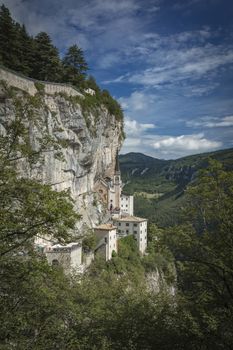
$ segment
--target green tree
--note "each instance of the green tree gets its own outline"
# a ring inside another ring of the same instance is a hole
[[[73,204],[68,192],[56,192],[50,187],[27,177],[27,172],[22,174],[22,165],[24,170],[40,160],[40,152],[49,151],[46,147],[47,141],[38,140],[42,147],[35,151],[30,142],[30,127],[39,122],[35,115],[35,110],[41,107],[41,99],[37,96],[32,98],[19,93],[19,99],[11,89],[4,90],[2,86],[2,90],[14,105],[14,115],[10,118],[1,119],[2,131],[0,138],[0,271],[0,307],[1,311],[0,322],[0,348],[10,350],[15,348],[20,349],[47,349],[66,348],[65,342],[70,342],[66,337],[69,333],[67,328],[72,318],[72,300],[69,294],[70,285],[61,271],[56,271],[49,267],[44,257],[35,252],[34,241],[36,235],[44,236],[51,235],[57,241],[71,240],[70,233],[74,230],[75,224],[79,217],[73,210]]]
[[[28,76],[32,76],[34,59],[33,54],[34,56],[34,49],[33,38],[28,35],[25,25],[21,25],[23,26],[19,26],[18,33],[18,43],[19,49],[20,65],[17,70]]]
[[[192,316],[199,325],[202,330],[203,343],[206,349],[232,349],[233,334],[232,330],[233,314],[233,257],[232,253],[233,245],[233,173],[224,171],[222,165],[216,161],[211,160],[209,167],[205,170],[201,171],[199,179],[196,182],[189,190],[189,206],[186,212],[186,223],[180,227],[172,228],[170,232],[166,237],[167,241],[176,258],[176,262],[178,277],[178,286],[187,303]]]
[[[76,45],[72,45],[68,50],[65,55],[63,59],[64,73],[64,81],[72,84],[75,86],[80,87],[80,85],[83,85],[86,73],[87,69],[88,71],[88,66],[86,60],[85,61],[83,50]]]
[[[34,46],[35,50],[34,52],[33,77],[40,80],[48,81],[52,81],[56,82],[61,80],[62,70],[61,62],[59,56],[57,48],[53,45],[51,40],[48,34],[44,32],[39,32],[41,33],[37,34],[34,40]]]
[[[4,6],[6,5],[2,5],[0,8],[0,59],[1,63],[10,68],[15,69],[17,68],[19,63],[19,59],[17,56],[17,52],[16,48],[17,44],[17,31],[16,26],[12,18],[9,10]]]

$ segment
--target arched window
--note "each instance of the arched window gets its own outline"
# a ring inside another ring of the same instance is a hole
[[[57,259],[53,259],[55,260],[52,260],[52,266],[59,266],[59,261]]]

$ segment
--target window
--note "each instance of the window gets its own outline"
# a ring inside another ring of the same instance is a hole
[[[126,230],[127,235],[129,232],[129,230]]]
[[[118,226],[121,226],[121,223],[119,221]]]
[[[137,224],[134,224],[134,227],[137,227]]]
[[[127,203],[126,206],[127,207],[128,207]]]
[[[137,231],[134,231],[134,234],[137,234]]]
[[[107,237],[104,238],[105,243],[108,243]]]
[[[55,260],[52,260],[52,265],[54,266],[58,266],[59,265],[59,261],[57,259],[53,259]]]
[[[118,230],[118,233],[121,233],[121,230]]]
[[[129,226],[129,223],[126,223],[126,226]]]

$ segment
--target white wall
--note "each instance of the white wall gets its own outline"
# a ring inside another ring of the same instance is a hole
[[[71,255],[71,268],[75,269],[79,267],[82,263],[82,247],[80,246],[73,249],[72,248]]]
[[[121,211],[122,215],[131,216],[135,215],[134,214],[134,198],[131,194],[130,196],[125,195],[121,195]]]
[[[135,222],[128,222],[116,221],[115,224],[118,228],[118,236],[120,237],[124,237],[128,235],[134,235],[137,241],[139,251],[143,254],[144,254],[147,247],[147,221]]]
[[[147,221],[142,221],[138,227],[138,230],[137,239],[139,250],[142,254],[144,254],[147,247]]]
[[[110,260],[112,257],[112,253],[114,250],[117,254],[117,232],[115,228],[114,230],[110,231],[109,230],[108,239],[108,259]]]
[[[105,256],[106,261],[111,259],[112,257],[112,253],[114,250],[117,254],[117,231],[116,229],[108,230],[103,230],[96,228],[95,231],[96,234],[99,239],[98,246],[102,246],[100,245],[106,243],[106,247]]]
[[[61,265],[66,273],[71,272],[72,269],[78,269],[80,266],[82,262],[82,246],[80,245],[73,248],[69,248],[65,249],[65,247],[61,249],[57,249],[53,251],[52,247],[51,250],[46,252],[46,256],[49,264],[52,265],[54,260],[58,260],[60,266]]]

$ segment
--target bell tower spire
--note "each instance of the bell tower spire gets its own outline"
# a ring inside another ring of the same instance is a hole
[[[115,168],[115,175],[120,175],[120,168],[119,163],[118,148],[116,153]]]
[[[119,163],[118,154],[118,148],[116,154],[115,167],[114,180],[113,180],[115,196],[115,206],[120,212],[120,201],[122,185],[121,179],[121,175]]]

